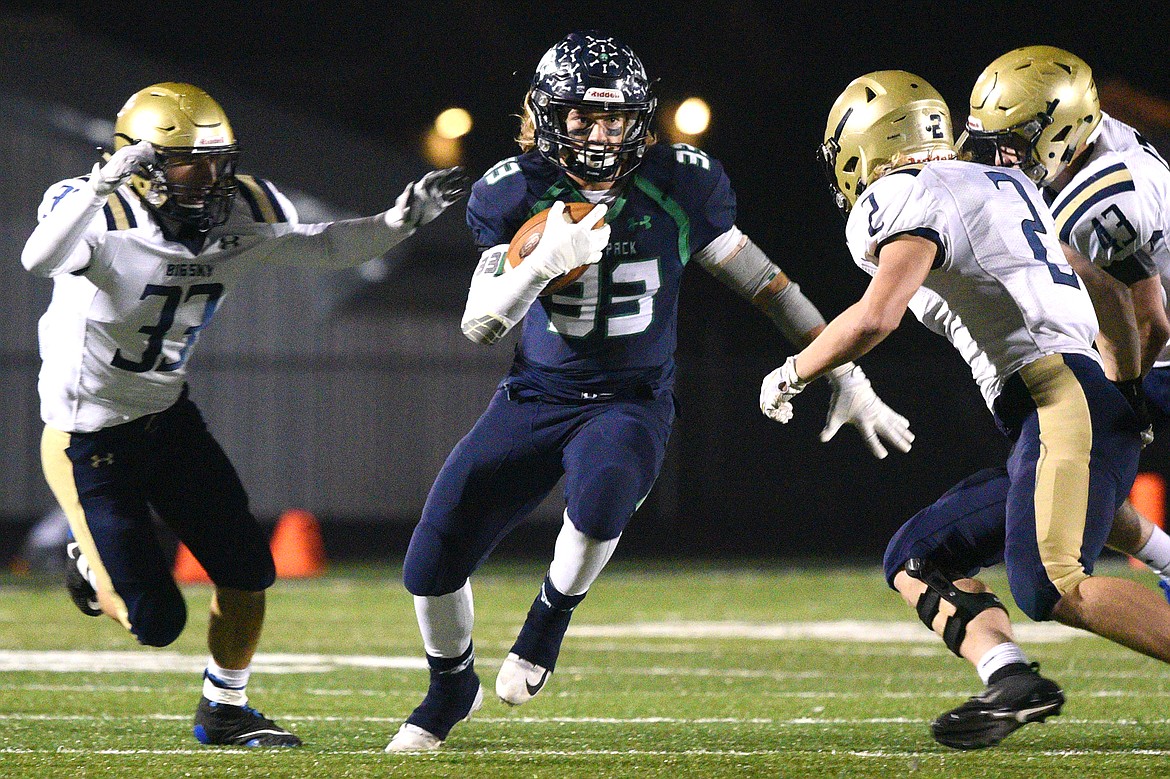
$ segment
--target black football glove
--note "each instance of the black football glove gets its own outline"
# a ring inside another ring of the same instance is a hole
[[[471,182],[462,167],[454,167],[429,172],[418,181],[408,185],[397,200],[396,205],[401,211],[402,225],[410,230],[430,222],[469,191]]]
[[[1128,380],[1112,382],[1125,398],[1137,418],[1143,448],[1152,442],[1154,438],[1152,419],[1146,401],[1141,378]]]

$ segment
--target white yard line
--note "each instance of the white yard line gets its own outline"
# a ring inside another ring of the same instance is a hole
[[[868,643],[937,643],[941,640],[919,623],[851,620],[768,623],[755,623],[731,621],[665,621],[596,625],[583,624],[570,626],[569,635],[582,638],[706,638],[721,639],[738,638],[764,640],[823,640]],[[1088,636],[1085,632],[1054,623],[1023,623],[1012,626],[1020,643],[1055,643]]]
[[[578,625],[569,629],[570,637],[579,639],[660,638],[697,640],[738,638],[764,641],[793,640],[844,642],[868,644],[939,644],[939,639],[920,625],[909,622],[838,621],[766,623],[666,621],[616,624]],[[186,655],[165,651],[66,651],[0,650],[0,671],[99,672],[158,672],[199,673],[207,660],[204,655]],[[254,659],[253,668],[257,673],[324,673],[344,668],[422,670],[427,667],[422,657],[273,653],[260,653]],[[1064,642],[1087,634],[1059,625],[1046,623],[1016,625],[1017,636],[1022,643]],[[662,672],[697,675],[693,669],[669,669]],[[769,672],[744,671],[745,678],[757,675],[767,677]],[[734,675],[735,671],[714,671],[715,674]]]

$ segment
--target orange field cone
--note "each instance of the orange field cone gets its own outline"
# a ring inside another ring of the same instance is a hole
[[[271,541],[271,547],[276,567],[277,576],[283,578],[306,578],[319,576],[324,573],[326,565],[325,549],[318,522],[310,511],[299,509],[289,509],[282,514],[276,526]]]
[[[1141,472],[1135,479],[1129,498],[1134,508],[1148,520],[1159,527],[1164,527],[1165,520],[1166,490],[1165,480],[1160,474],[1151,472]],[[1140,568],[1145,567],[1143,563],[1131,557],[1130,562],[1131,566]]]
[[[202,583],[210,583],[211,581],[207,573],[185,544],[179,543],[174,565],[173,575],[176,581],[183,584]]]

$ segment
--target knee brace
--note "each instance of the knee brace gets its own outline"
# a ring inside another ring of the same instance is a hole
[[[906,562],[903,568],[908,575],[923,582],[928,587],[916,602],[916,610],[920,619],[929,629],[933,630],[933,622],[939,611],[941,600],[945,600],[955,608],[955,614],[947,618],[943,633],[944,644],[957,656],[961,656],[960,647],[965,637],[967,626],[973,618],[986,609],[999,608],[1006,613],[1007,609],[995,595],[989,592],[971,593],[958,589],[951,579],[929,561],[921,558],[912,558]]]

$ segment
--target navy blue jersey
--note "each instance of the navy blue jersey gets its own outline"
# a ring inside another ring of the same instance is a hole
[[[699,150],[683,144],[650,146],[637,170],[620,184],[619,194],[606,216],[612,235],[601,262],[589,268],[580,279],[556,294],[539,298],[526,315],[509,382],[513,386],[556,398],[575,399],[647,393],[657,396],[672,388],[677,329],[677,304],[683,269],[691,256],[735,224],[735,196],[720,163]],[[481,249],[509,242],[523,222],[556,201],[587,201],[576,186],[561,170],[533,151],[498,163],[475,184],[468,203],[467,220]]]

